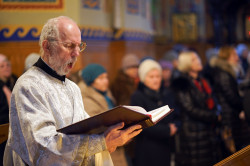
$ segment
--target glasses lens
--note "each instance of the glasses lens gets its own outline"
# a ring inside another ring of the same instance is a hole
[[[81,42],[80,47],[79,45],[80,49],[80,52],[84,51],[86,47],[87,46],[85,42]]]

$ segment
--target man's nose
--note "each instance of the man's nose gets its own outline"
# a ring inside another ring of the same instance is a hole
[[[73,49],[72,56],[78,57],[80,54],[80,48],[78,47],[76,47]]]

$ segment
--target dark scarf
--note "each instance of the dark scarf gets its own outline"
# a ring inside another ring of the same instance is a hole
[[[144,83],[140,82],[139,81],[138,90],[139,90],[143,92],[150,100],[157,102],[158,107],[159,106],[162,106],[163,102],[162,101],[162,97],[161,90],[157,91],[151,89],[147,87]]]
[[[110,97],[107,95],[107,91],[104,92],[96,89],[94,88],[97,92],[104,96],[105,99],[108,105],[108,109],[112,109],[114,106],[114,104]]]

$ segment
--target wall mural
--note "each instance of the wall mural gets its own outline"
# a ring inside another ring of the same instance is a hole
[[[146,41],[151,42],[153,34],[141,30],[131,29],[121,29],[117,31],[115,31],[111,28],[94,27],[86,26],[80,26],[81,34],[83,40],[114,40],[123,40],[142,41]],[[0,25],[0,42],[19,41],[38,41],[42,28],[42,26],[15,26],[11,25],[9,26],[4,25]]]
[[[61,9],[59,10],[63,9],[64,5],[64,0],[0,0],[0,9],[3,10],[27,10],[27,9],[31,10],[33,9],[37,10],[42,9],[40,10],[52,9],[54,10]]]
[[[120,29],[116,31],[115,31],[113,35],[113,40],[118,40],[135,41],[141,41],[152,42],[153,40],[153,34],[145,31],[133,29]]]
[[[83,4],[84,9],[85,8],[92,9],[96,9],[100,10],[100,0],[82,0]]]
[[[79,25],[81,32],[83,40],[109,40],[107,41],[116,40],[144,41],[151,42],[153,38],[153,33],[142,30],[134,29],[127,29],[122,28],[116,29],[111,27],[107,28],[101,27],[96,27],[88,25]],[[38,41],[42,29],[42,25],[0,25],[0,42],[23,41]],[[0,8],[8,10],[17,9],[44,9],[48,8],[52,9],[54,7],[62,8],[65,0],[0,0]],[[145,1],[135,0],[127,0],[126,3],[127,7],[126,12],[148,18],[150,21],[150,0]],[[100,0],[81,0],[83,8],[98,10],[104,7],[100,5],[104,4],[104,6],[112,2],[109,0],[102,1]],[[141,10],[139,11],[141,5],[144,5]],[[107,8],[106,12],[110,12]]]
[[[15,26],[11,25],[11,26],[0,25],[0,42],[11,41],[26,41],[39,40],[39,38],[41,31],[42,27],[32,26]]]
[[[126,10],[128,14],[132,14],[135,15],[139,14],[139,0],[127,0],[126,3]]]
[[[82,26],[80,26],[81,33],[82,39],[82,40],[86,41],[84,40],[112,40],[113,36],[113,32],[111,28],[92,27]]]
[[[173,40],[176,42],[195,41],[196,41],[198,36],[197,29],[198,29],[197,22],[197,18],[196,14],[191,13],[189,14],[173,14],[172,20],[173,22],[172,26],[173,32]]]

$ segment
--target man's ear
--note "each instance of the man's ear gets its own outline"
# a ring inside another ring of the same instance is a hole
[[[48,40],[44,40],[42,43],[42,48],[43,46],[44,53],[49,54],[50,50],[50,46]]]

